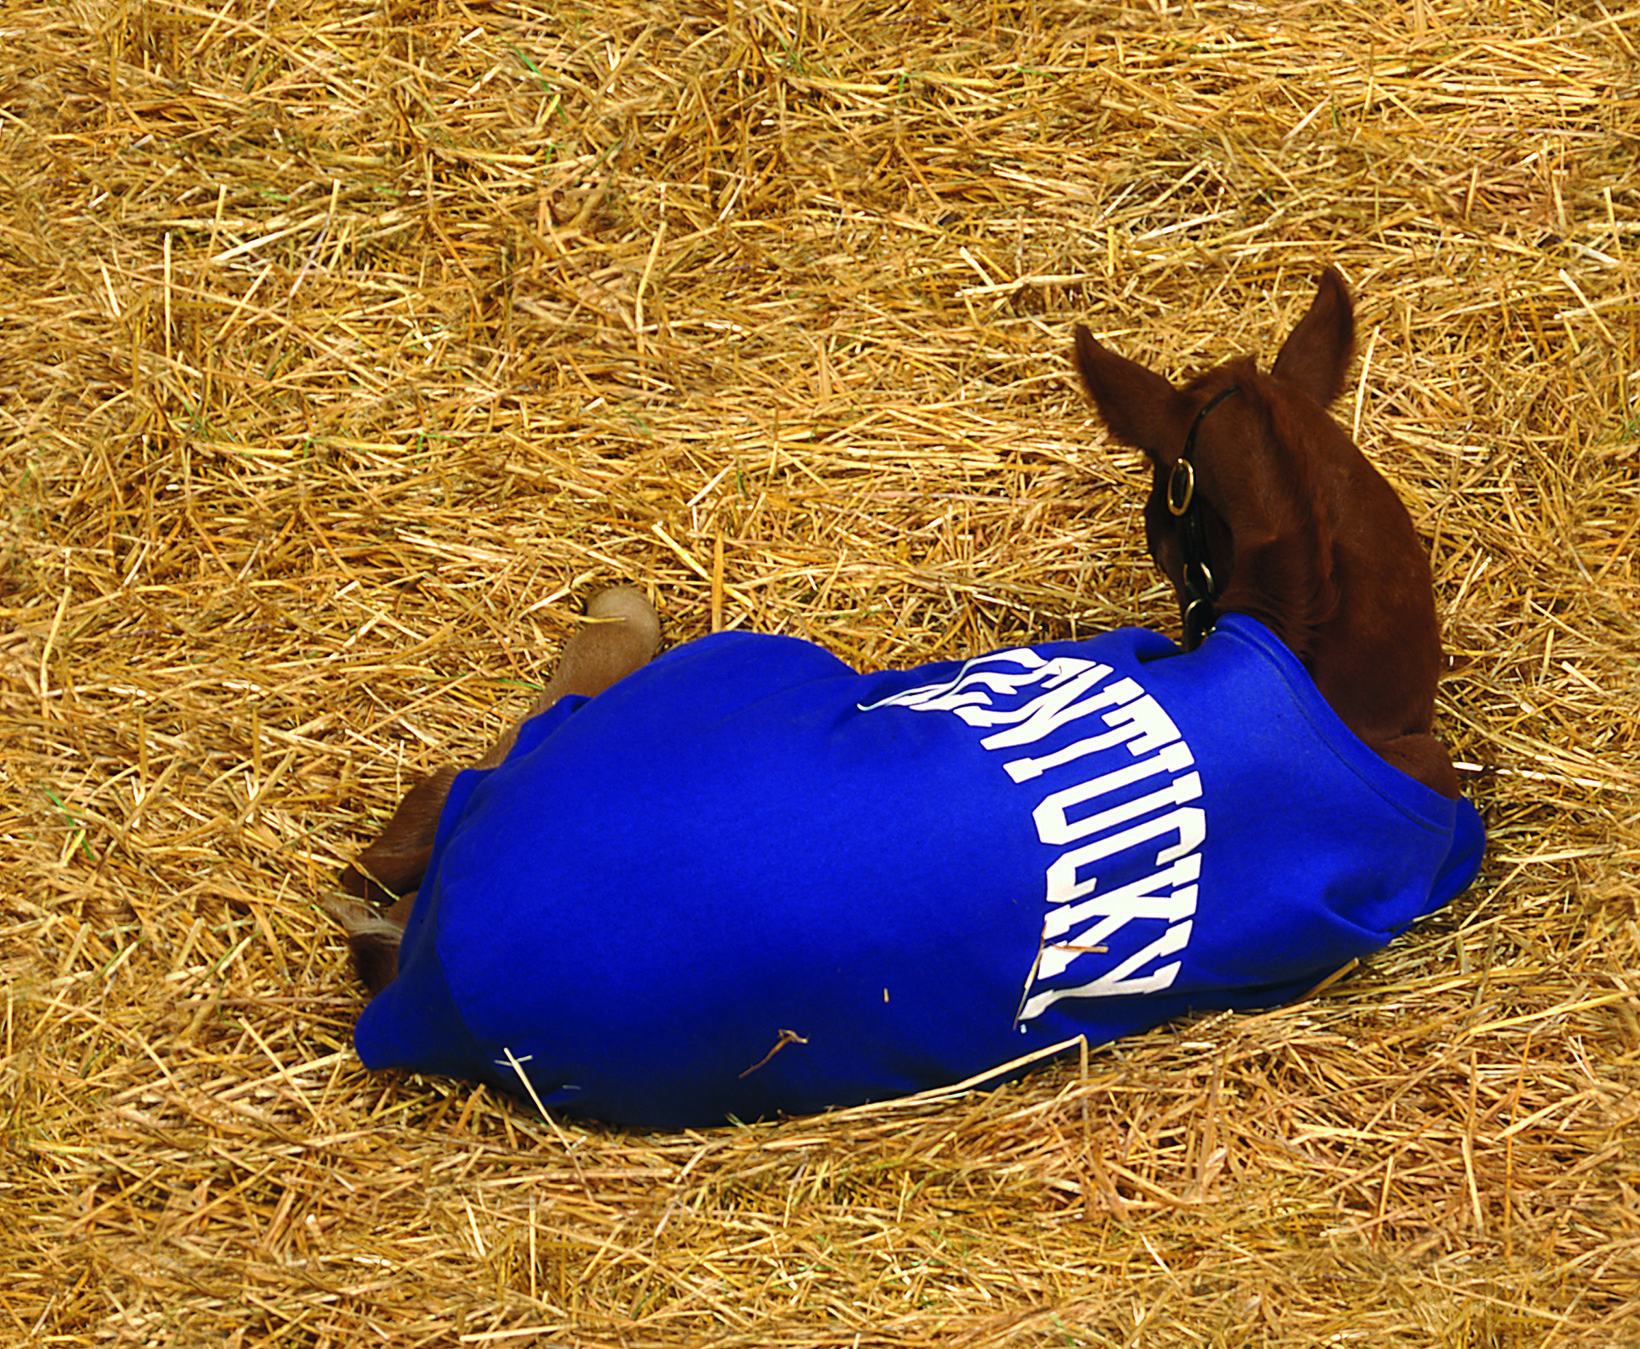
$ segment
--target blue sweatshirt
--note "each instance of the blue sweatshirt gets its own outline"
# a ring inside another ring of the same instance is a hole
[[[1289,1000],[1448,902],[1474,879],[1483,852],[1483,826],[1468,801],[1446,799],[1388,765],[1345,728],[1296,659],[1259,623],[1232,614],[1189,656],[1161,635],[1132,629],[912,669],[860,675],[814,645],[788,638],[724,632],[674,649],[594,699],[567,698],[526,724],[502,766],[456,777],[400,954],[400,975],[362,1013],[355,1040],[364,1063],[479,1079],[575,1114],[663,1129],[818,1111],[960,1082],[1080,1035],[1098,1045],[1199,1009],[1265,1007]]]

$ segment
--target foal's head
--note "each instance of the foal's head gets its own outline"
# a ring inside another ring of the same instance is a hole
[[[1447,796],[1458,795],[1447,752],[1430,735],[1441,653],[1428,563],[1403,504],[1324,408],[1341,392],[1353,348],[1353,310],[1339,273],[1326,270],[1308,311],[1287,339],[1267,376],[1247,357],[1236,358],[1177,389],[1159,375],[1109,351],[1080,326],[1076,329],[1076,358],[1082,380],[1113,437],[1144,451],[1153,467],[1153,487],[1144,509],[1150,554],[1184,599],[1187,581],[1180,526],[1168,503],[1170,477],[1194,431],[1193,462],[1205,558],[1221,613],[1242,613],[1263,623],[1305,664],[1322,694],[1352,730],[1386,759]]]

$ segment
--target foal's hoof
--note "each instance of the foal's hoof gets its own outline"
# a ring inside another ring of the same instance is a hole
[[[660,625],[655,609],[641,592],[632,587],[613,587],[599,592],[592,597],[586,608],[587,617],[608,621],[619,621],[630,630],[630,635],[642,643],[646,656],[653,654],[660,644]]]

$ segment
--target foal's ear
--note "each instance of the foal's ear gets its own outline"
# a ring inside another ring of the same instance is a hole
[[[1075,326],[1075,360],[1083,383],[1113,438],[1146,452],[1155,462],[1162,462],[1162,446],[1175,447],[1182,443],[1190,415],[1189,400],[1161,376],[1103,347],[1084,326]]]
[[[1272,377],[1302,389],[1325,408],[1342,391],[1354,344],[1354,324],[1352,303],[1344,280],[1331,266],[1321,274],[1316,295],[1310,307],[1284,343],[1271,370]]]

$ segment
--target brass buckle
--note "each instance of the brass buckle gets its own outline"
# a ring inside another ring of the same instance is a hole
[[[1170,474],[1167,493],[1167,505],[1170,512],[1174,517],[1183,516],[1191,505],[1194,495],[1194,469],[1190,460],[1182,457],[1174,463]]]

